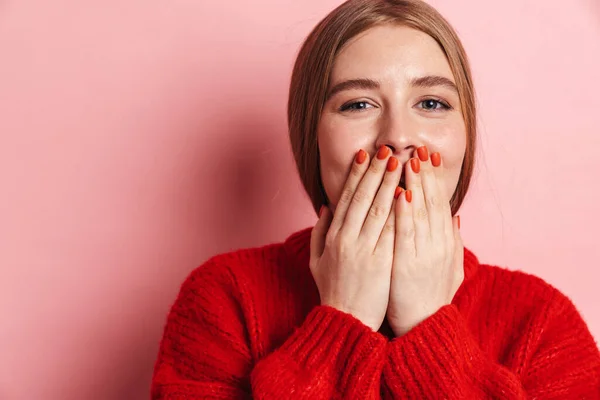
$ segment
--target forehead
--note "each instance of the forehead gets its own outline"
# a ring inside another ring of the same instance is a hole
[[[347,42],[336,57],[332,71],[331,79],[332,83],[343,80],[364,77],[383,81],[390,80],[407,79],[428,75],[437,75],[446,77],[454,81],[451,69],[443,51],[438,43],[427,34],[412,28],[404,26],[387,24],[368,29]]]

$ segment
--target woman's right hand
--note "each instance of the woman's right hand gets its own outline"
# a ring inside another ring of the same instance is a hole
[[[310,247],[310,269],[319,291],[321,303],[352,315],[375,331],[379,329],[385,317],[388,304],[394,247],[395,223],[393,202],[400,179],[402,167],[395,157],[390,157],[391,152],[388,147],[382,146],[370,164],[368,155],[364,150],[358,151],[333,216],[328,207],[323,207],[318,221],[312,231]]]

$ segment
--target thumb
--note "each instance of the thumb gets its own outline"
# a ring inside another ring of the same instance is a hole
[[[325,245],[325,241],[328,230],[332,220],[332,214],[327,206],[322,206],[320,212],[319,218],[317,222],[313,228],[311,233],[310,250],[310,256],[311,260],[315,260],[319,258],[322,254],[324,250]]]

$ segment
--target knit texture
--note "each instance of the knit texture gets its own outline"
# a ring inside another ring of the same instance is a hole
[[[569,298],[539,278],[522,272],[481,264],[473,253],[465,249],[465,279],[451,305],[445,306],[401,337],[393,337],[387,323],[376,333],[351,315],[319,304],[319,294],[308,266],[311,227],[292,234],[285,242],[213,256],[188,276],[169,314],[154,371],[151,392],[152,399],[486,399],[600,399],[600,351],[585,323]]]

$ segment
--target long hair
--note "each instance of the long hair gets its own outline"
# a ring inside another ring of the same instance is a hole
[[[458,211],[468,190],[473,172],[476,141],[476,108],[472,78],[466,53],[456,33],[447,21],[432,7],[420,0],[349,0],[338,7],[323,19],[306,38],[298,54],[292,74],[288,102],[288,127],[292,150],[301,180],[316,212],[329,202],[322,184],[320,173],[319,152],[317,140],[317,127],[325,101],[331,72],[336,56],[345,43],[362,32],[377,25],[388,24],[396,24],[406,26],[423,32],[435,39],[445,54],[457,85],[467,137],[465,154],[458,183],[450,202],[453,215]]]

